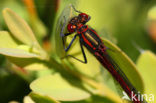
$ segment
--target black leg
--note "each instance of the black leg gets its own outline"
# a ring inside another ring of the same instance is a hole
[[[80,45],[84,59],[84,63],[87,63],[87,60],[86,55],[84,51],[83,46],[81,40],[80,41]]]
[[[65,36],[67,36],[73,33],[67,33],[65,34],[63,35]]]
[[[84,61],[81,60],[71,55],[67,55],[64,57],[62,58],[68,57],[72,57],[72,58],[77,60],[82,63],[85,63],[86,65],[87,61],[86,54],[85,54],[82,43],[81,42],[80,40],[80,44],[81,50],[83,55]]]
[[[71,41],[67,48],[65,48],[65,44],[64,43],[64,48],[66,52],[68,51],[73,43],[77,36],[76,34]]]

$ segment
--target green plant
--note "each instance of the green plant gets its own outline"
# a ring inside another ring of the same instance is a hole
[[[32,18],[32,25],[33,31],[29,26],[24,20],[9,8],[3,9],[3,16],[9,30],[10,31],[0,31],[0,54],[4,57],[5,55],[5,61],[1,63],[5,69],[0,70],[0,75],[2,79],[7,77],[14,78],[10,74],[14,73],[18,78],[22,78],[21,82],[22,81],[26,81],[27,85],[30,85],[30,90],[27,91],[28,95],[23,98],[24,103],[29,103],[33,101],[37,103],[66,103],[70,102],[75,103],[112,103],[116,102],[120,103],[124,101],[121,97],[123,96],[122,90],[118,84],[112,78],[106,70],[102,72],[99,70],[104,69],[88,51],[87,55],[89,63],[87,64],[82,64],[70,58],[63,59],[59,59],[65,55],[65,53],[62,44],[61,38],[59,34],[60,30],[60,25],[64,22],[62,17],[66,16],[68,18],[70,17],[72,10],[69,5],[70,3],[75,4],[77,3],[74,1],[70,1],[66,0],[61,2],[60,7],[55,16],[52,28],[48,27],[46,28],[40,20],[37,15]],[[117,62],[128,78],[137,89],[142,93],[148,93],[155,94],[155,81],[152,76],[154,76],[154,70],[156,62],[156,59],[154,54],[148,51],[146,51],[141,55],[137,61],[137,70],[135,65],[126,54],[122,51],[117,46],[106,39],[102,40],[106,46],[116,51],[117,52],[109,52],[113,59]],[[52,35],[51,39],[52,45],[52,51],[46,51],[46,48],[43,48],[42,43],[43,38],[47,32],[47,30],[52,31]],[[69,53],[76,55],[81,53],[75,53],[76,51],[80,51],[76,43],[74,47]],[[104,26],[102,26],[99,20],[95,28],[100,31],[99,28]],[[151,67],[150,74],[147,71],[150,64]],[[110,27],[111,23],[106,29],[110,30],[111,26]],[[98,21],[98,12],[95,17]],[[91,23],[95,26],[93,22],[95,20],[94,17]],[[151,80],[152,83],[149,83],[148,80]],[[79,8],[83,7],[82,3]],[[9,72],[13,73],[7,73],[6,68]],[[130,101],[125,100],[126,103]],[[63,9],[67,6],[67,9]],[[110,24],[107,21],[106,24]],[[77,55],[80,57],[82,55]],[[33,32],[34,29],[35,35]],[[90,3],[95,1],[91,1]],[[63,14],[61,14],[63,10]],[[108,3],[111,4],[111,2]]]

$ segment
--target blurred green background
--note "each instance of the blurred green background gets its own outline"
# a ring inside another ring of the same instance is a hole
[[[42,47],[49,53],[51,57],[55,57],[56,55],[54,48],[53,40],[54,30],[57,25],[56,20],[66,5],[72,3],[77,9],[90,15],[92,19],[88,23],[91,27],[95,29],[101,37],[108,39],[114,43],[120,48],[132,59],[134,63],[138,63],[140,66],[138,58],[144,50],[148,50],[156,54],[156,0],[0,0],[0,31],[9,31],[7,26],[4,21],[2,14],[2,10],[5,8],[9,8],[22,17],[30,26]],[[29,85],[32,80],[38,76],[34,72],[29,75],[29,77],[24,77],[16,70],[12,69],[8,69],[9,61],[2,55],[0,55],[0,103],[6,103],[10,101],[18,101],[22,103],[24,96],[28,95],[31,91]],[[23,70],[19,70],[20,72]]]

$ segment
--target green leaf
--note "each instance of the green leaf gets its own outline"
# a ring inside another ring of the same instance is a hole
[[[110,55],[113,60],[117,63],[120,68],[125,74],[129,80],[133,85],[133,87],[134,85],[136,89],[142,93],[143,93],[144,89],[143,79],[142,78],[136,67],[136,66],[128,56],[123,52],[115,45],[113,44],[109,41],[104,39],[103,41],[106,47],[110,48],[108,49],[107,50],[108,54]]]
[[[32,71],[30,70],[35,71],[39,70],[39,71],[43,69],[47,69],[48,68],[44,65],[47,65],[43,63],[43,61],[37,58],[19,58],[15,57],[7,56],[7,59],[18,66],[27,70],[28,72],[29,70]]]
[[[10,9],[8,8],[7,8],[3,10],[3,13],[4,19],[6,23],[9,28],[9,29],[14,36],[20,41],[25,44],[32,46],[33,44],[38,46],[39,45],[31,29],[25,21]]]
[[[101,99],[103,99],[103,102],[106,103],[104,101],[105,101],[109,100],[114,102],[117,103],[122,103],[122,99],[118,96],[120,95],[118,95],[113,91],[110,89],[111,88],[105,85],[100,84],[102,83],[96,84],[94,84],[92,81],[94,87],[96,85],[96,89],[92,87],[93,86],[86,84],[88,83],[83,83],[83,84],[93,95],[91,96],[91,100],[92,98],[94,102],[94,99],[97,99],[93,97],[95,96],[95,95],[101,97]],[[91,82],[90,79],[89,81]]]
[[[62,78],[60,74],[55,74],[53,75],[45,76],[38,79],[34,81],[30,84],[30,88],[34,91],[32,92],[38,93],[42,95],[44,95],[54,98],[55,100],[68,101],[76,101],[86,99],[90,97],[90,94],[85,91],[82,90],[76,87],[75,87],[64,79],[65,78]]]
[[[40,59],[48,60],[49,58],[47,54],[40,46],[33,33],[31,29],[26,22],[15,13],[11,10],[8,8],[7,8],[3,10],[3,15],[6,23],[13,35],[20,41],[25,44],[30,46],[30,48],[31,46],[33,50],[38,51],[36,52],[40,55]]]
[[[86,75],[90,77],[95,77],[100,75],[100,65],[101,65],[96,59],[89,51],[85,49],[85,53],[87,58],[88,63],[86,64],[84,64],[72,58],[67,58],[75,65],[76,69],[77,70],[81,73]],[[77,50],[80,51],[80,49],[78,50],[79,45],[79,43],[77,47],[75,44],[75,48],[71,48],[73,49],[68,53],[66,54],[74,54],[72,52],[76,51]],[[82,60],[84,59],[82,55],[82,54],[74,56]]]
[[[9,33],[6,31],[0,31],[0,38],[3,38],[1,39],[0,40],[0,48],[16,48],[18,45],[16,41],[11,37],[10,33]]]
[[[151,20],[156,20],[156,6],[152,7],[148,12],[148,19]]]
[[[22,58],[30,58],[34,57],[36,58],[40,58],[40,56],[38,54],[39,51],[35,50],[31,50],[33,49],[29,46],[27,45],[20,45],[17,43],[18,42],[14,40],[12,36],[11,38],[11,34],[5,31],[0,31],[0,38],[4,38],[2,39],[0,39],[0,54],[7,56],[17,57]]]
[[[33,64],[33,61],[29,64],[25,66],[24,65],[24,70],[31,72],[34,72],[34,70],[37,78],[40,77],[49,75],[55,72],[54,68],[52,67],[48,67],[46,63],[40,62],[38,60],[38,63],[35,59]]]
[[[33,29],[35,34],[37,34],[35,35],[41,39],[39,40],[41,40],[45,37],[47,33],[47,29],[41,20],[37,17],[32,17],[31,22],[32,29]]]
[[[17,74],[29,82],[32,82],[30,81],[34,80],[34,76],[35,78],[42,77],[48,75],[49,75],[55,72],[53,68],[48,66],[46,62],[45,64],[45,62],[35,58],[20,58],[10,57],[10,56],[6,58],[11,62],[9,62],[7,63],[7,67],[9,71],[13,71],[16,75]]]
[[[30,98],[32,97],[26,96],[25,95],[23,102],[24,103],[36,103]]]
[[[31,92],[29,95],[34,102],[35,103],[60,103],[60,102],[55,100],[52,98],[47,96],[43,96],[36,93]]]
[[[0,48],[0,54],[7,56],[15,57],[22,58],[39,58],[39,56],[33,53],[28,52],[21,49],[11,48]]]
[[[156,81],[155,77],[156,73],[156,55],[150,51],[144,51],[139,57],[137,60],[137,67],[138,67],[141,74],[144,80],[145,88],[145,93],[148,95],[146,96],[150,97],[148,96],[153,97],[149,94],[156,95],[156,90],[155,85],[156,87]],[[155,103],[156,103],[156,101],[154,102]],[[148,99],[150,98],[148,98],[146,98]]]

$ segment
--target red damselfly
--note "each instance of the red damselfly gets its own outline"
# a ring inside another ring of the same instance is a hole
[[[65,44],[64,38],[63,41],[65,51],[67,52],[70,48],[76,38],[77,37],[81,38],[79,39],[80,45],[84,59],[84,61],[81,60],[71,55],[67,55],[66,57],[71,57],[83,63],[87,63],[87,59],[84,51],[83,46],[87,48],[97,59],[111,74],[114,78],[120,85],[130,98],[132,98],[133,95],[136,95],[135,97],[133,100],[134,103],[146,103],[146,101],[145,100],[141,101],[141,100],[137,95],[139,95],[137,90],[131,83],[123,72],[117,64],[111,57],[112,56],[108,55],[107,51],[109,48],[105,46],[102,40],[99,36],[96,31],[87,25],[86,24],[90,19],[91,17],[88,15],[77,10],[72,6],[75,12],[79,13],[79,15],[72,18],[70,20],[68,23],[67,27],[68,33],[63,34],[63,30],[65,27],[65,22],[61,30],[61,36],[62,38],[67,36],[72,34],[76,32],[76,34],[73,38],[69,45],[68,45],[66,49]]]

